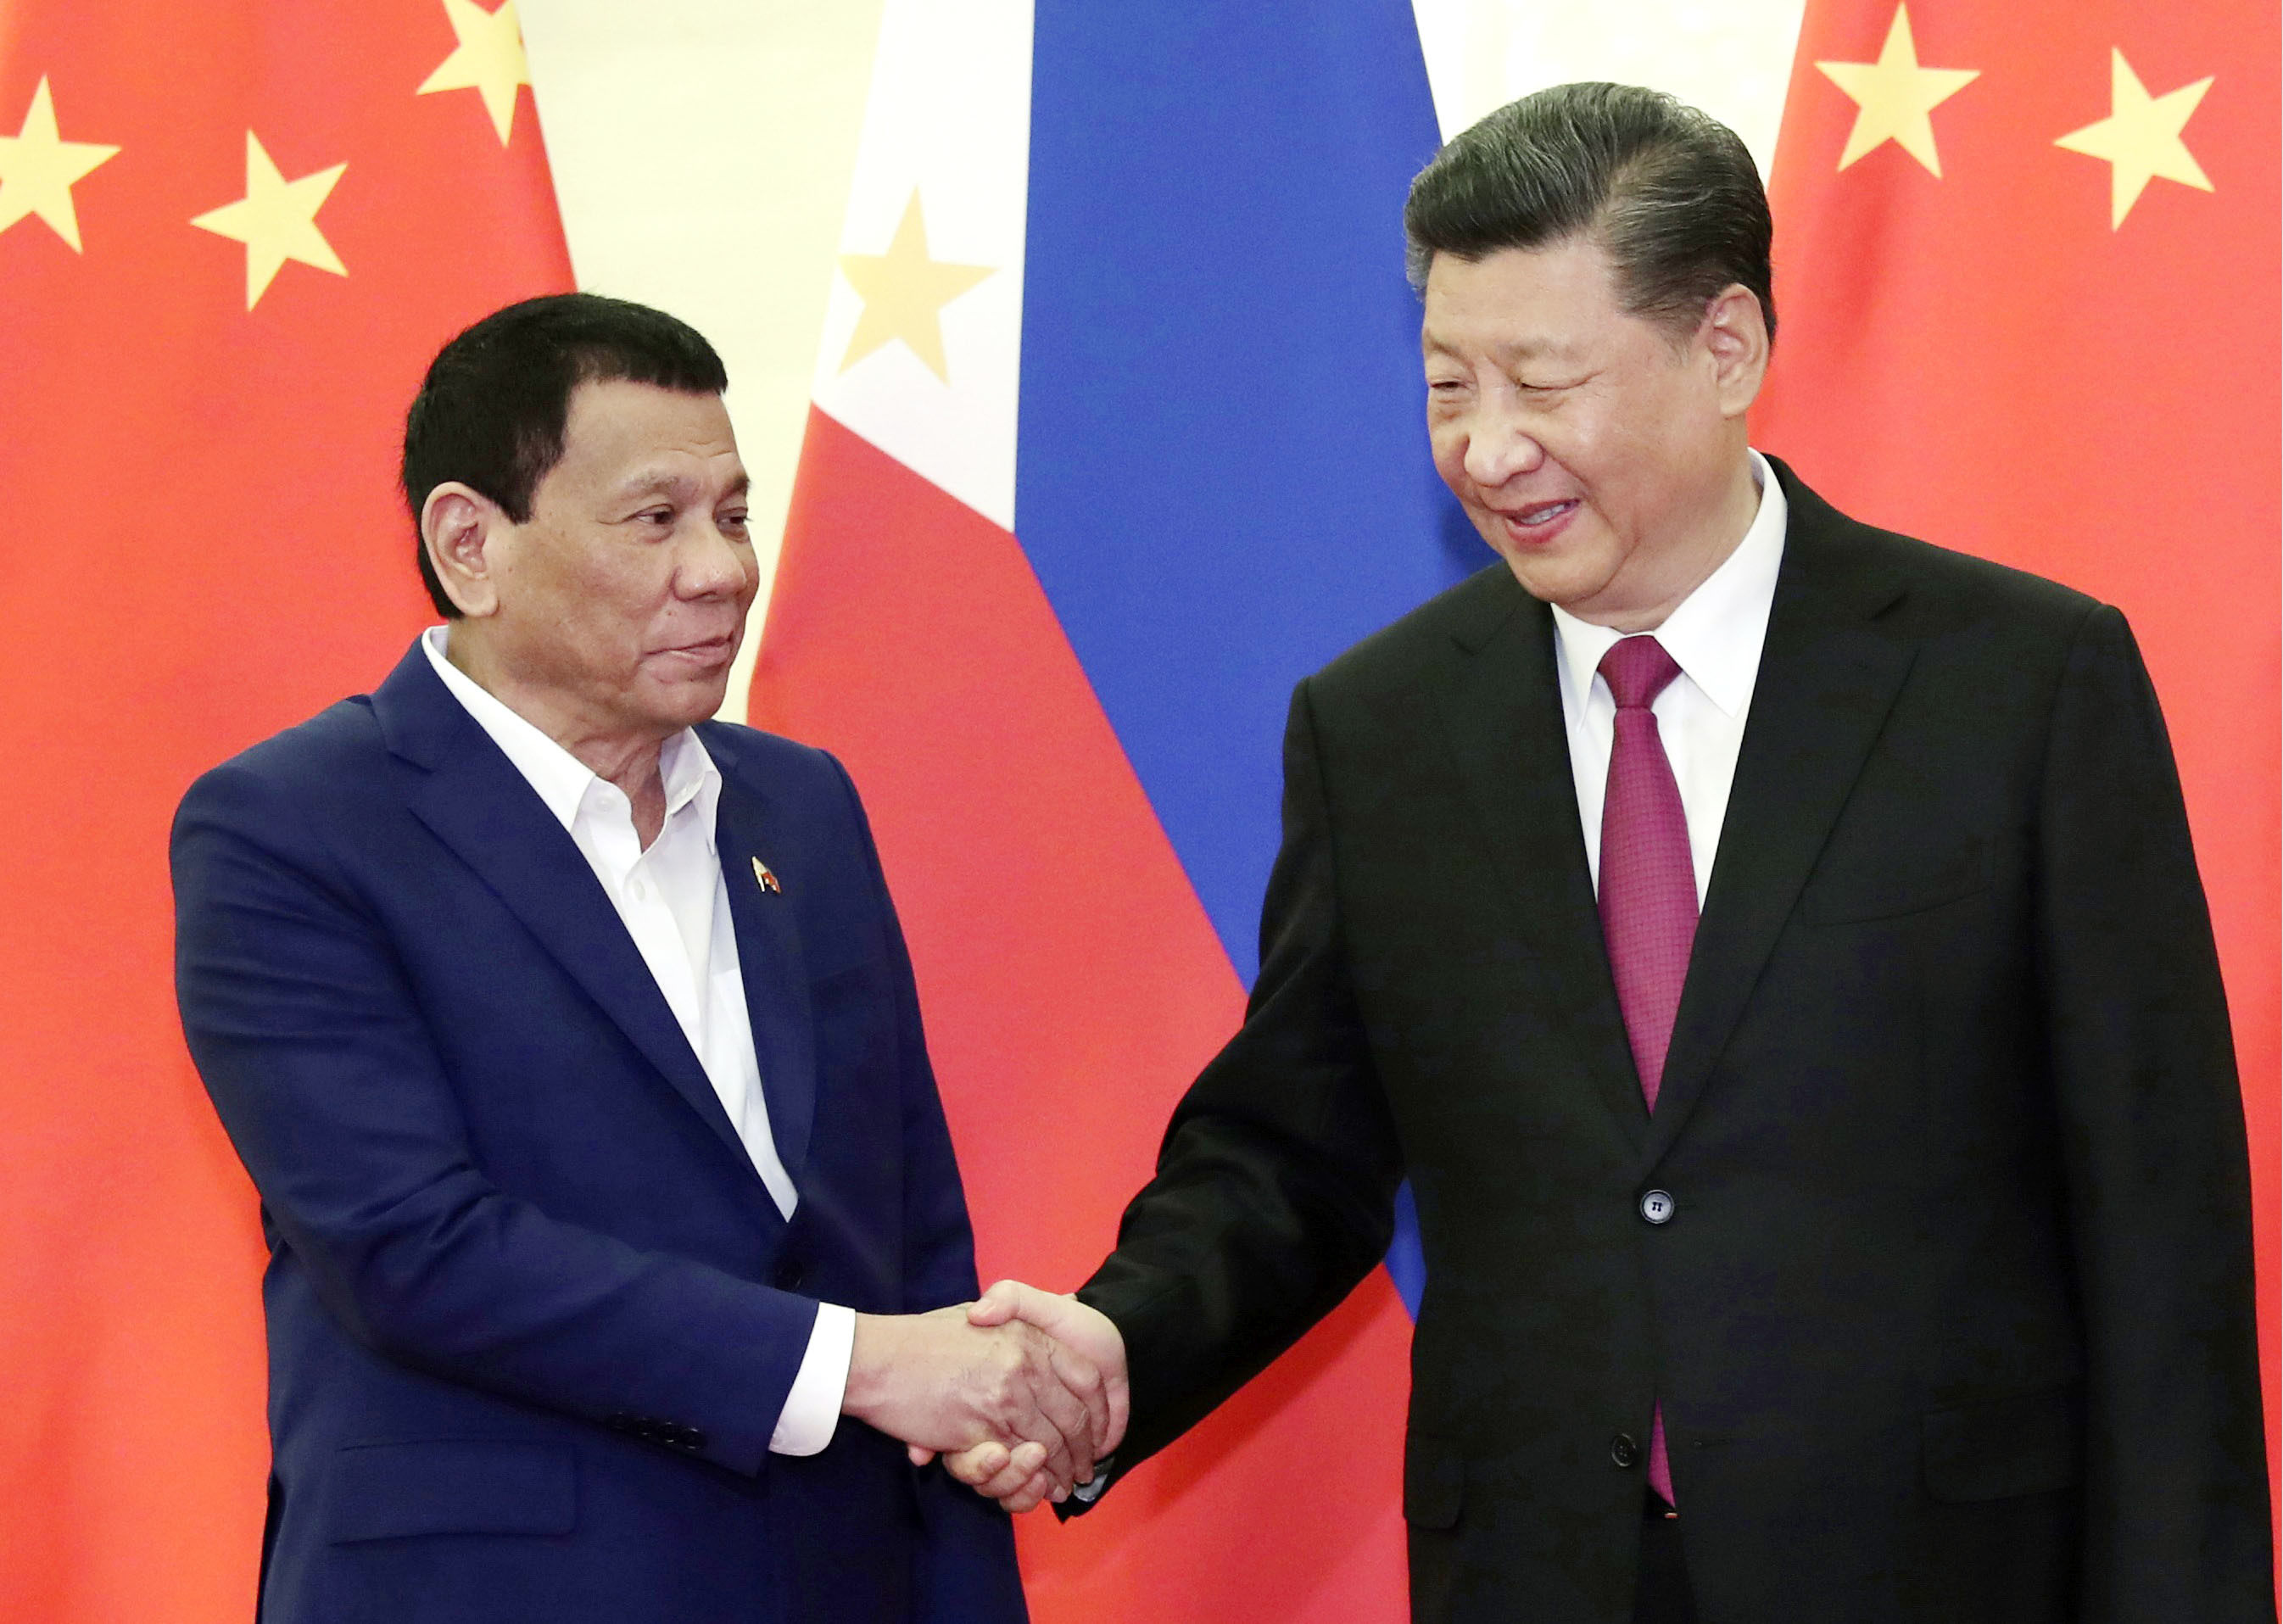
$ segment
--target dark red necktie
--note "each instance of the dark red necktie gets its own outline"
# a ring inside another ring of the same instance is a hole
[[[1652,636],[1625,637],[1611,647],[1598,667],[1617,703],[1615,726],[1601,834],[1599,911],[1622,1016],[1647,1104],[1654,1113],[1698,918],[1697,894],[1684,807],[1650,706],[1680,668]],[[1674,1503],[1661,1407],[1655,1415],[1648,1472],[1649,1484],[1670,1503]]]

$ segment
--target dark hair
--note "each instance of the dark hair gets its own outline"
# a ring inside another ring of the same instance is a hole
[[[697,332],[672,316],[639,304],[588,293],[567,293],[528,299],[487,316],[456,337],[436,355],[407,414],[401,470],[402,489],[412,515],[419,569],[432,600],[441,615],[456,619],[460,612],[444,591],[419,535],[420,516],[430,495],[442,482],[463,482],[497,504],[515,523],[529,520],[535,488],[562,457],[571,398],[580,384],[623,379],[693,394],[718,394],[727,388],[726,371],[717,353]]]
[[[1771,340],[1777,325],[1771,284],[1771,219],[1763,185],[1749,152],[1732,129],[1664,92],[1603,82],[1552,87],[1499,108],[1448,142],[1413,182],[1405,210],[1408,278],[1422,292],[1432,260],[1440,253],[1470,262],[1506,248],[1539,248],[1584,237],[1607,252],[1626,308],[1679,333],[1693,332],[1710,301],[1731,284],[1741,284],[1757,297]]]

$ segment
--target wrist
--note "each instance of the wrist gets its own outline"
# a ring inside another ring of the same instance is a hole
[[[848,1372],[840,1413],[868,1421],[886,1397],[890,1378],[895,1365],[894,1350],[900,1329],[897,1316],[856,1313]]]

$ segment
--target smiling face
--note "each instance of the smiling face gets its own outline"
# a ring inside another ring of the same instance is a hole
[[[566,746],[655,744],[719,709],[759,580],[747,524],[747,479],[721,398],[615,380],[580,384],[571,398],[562,457],[535,487],[529,521],[518,524],[464,486],[441,486],[428,505],[446,558],[445,581],[467,617],[454,626],[453,658]]]
[[[1422,335],[1430,438],[1437,467],[1480,532],[1531,594],[1593,621],[1632,632],[1654,628],[1734,550],[1757,510],[1743,420],[1764,372],[1768,348],[1756,300],[1740,286],[1716,297],[1695,334],[1676,341],[1671,331],[1623,308],[1605,252],[1582,238],[1541,249],[1502,249],[1473,262],[1438,254],[1427,275]]]

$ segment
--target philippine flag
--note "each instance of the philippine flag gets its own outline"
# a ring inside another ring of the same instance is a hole
[[[865,794],[917,966],[933,1056],[968,1183],[983,1272],[1069,1290],[1110,1249],[1122,1203],[1146,1180],[1170,1107],[1239,1021],[1278,820],[1280,736],[1291,684],[1349,644],[1489,559],[1433,475],[1419,423],[1416,304],[1403,278],[1402,199],[1439,139],[1415,24],[1406,3],[1200,8],[894,0],[886,6],[804,449],[752,694],[752,721],[841,753]],[[1415,1248],[1398,1256],[1291,1356],[1085,1519],[1023,1523],[1030,1596],[1040,1619],[1391,1619],[1405,1612],[1399,1458]]]

